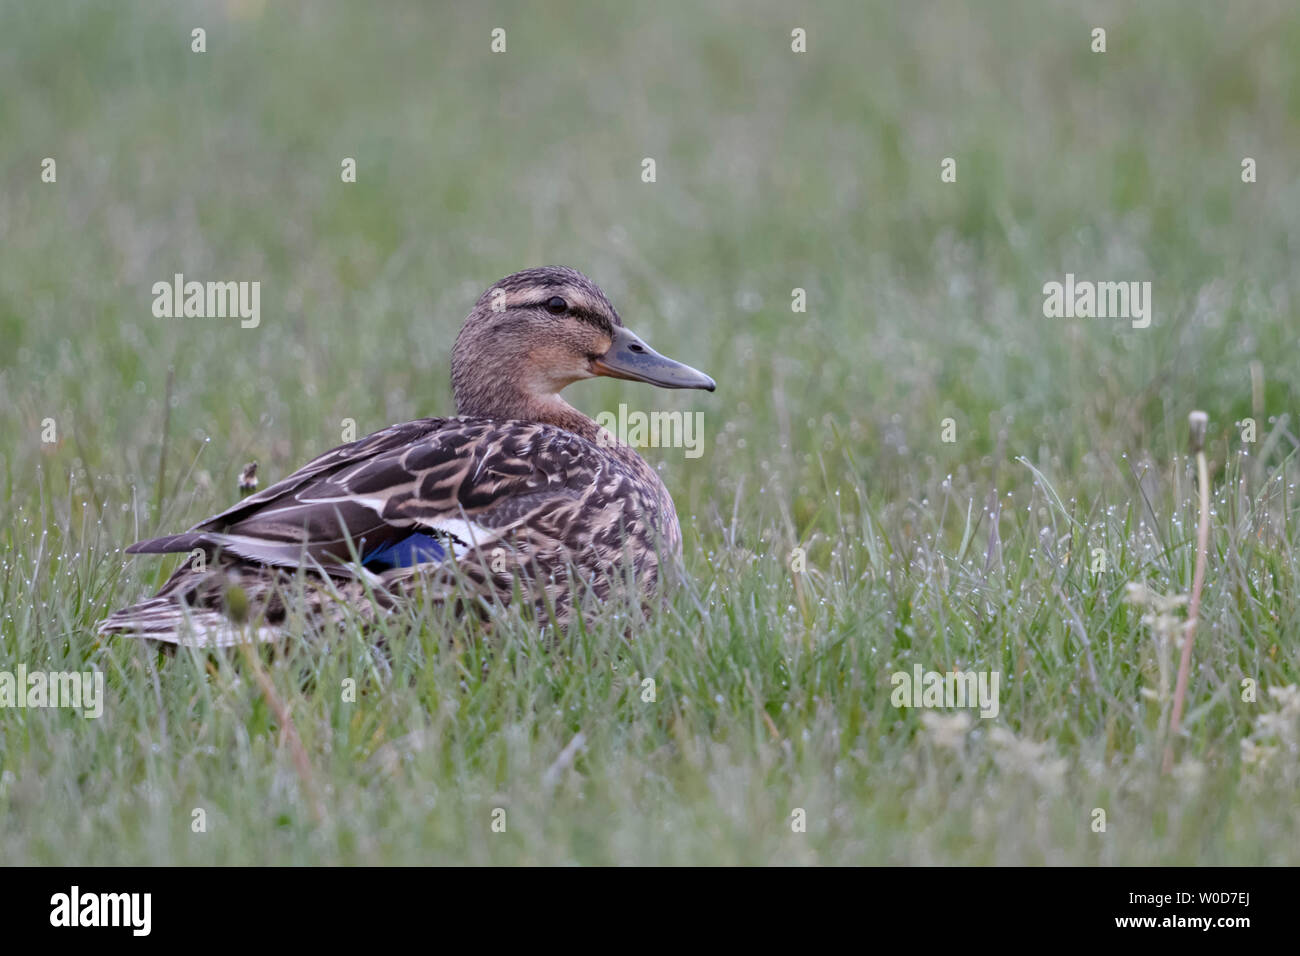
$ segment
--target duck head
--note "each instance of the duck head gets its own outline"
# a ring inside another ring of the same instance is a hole
[[[644,382],[664,388],[716,389],[714,379],[696,369],[658,354],[623,323],[603,292],[581,272],[563,267],[548,267],[522,271],[498,281],[481,296],[457,337],[452,360],[453,385],[458,414],[552,422],[569,428],[577,412],[559,397],[559,391],[576,381],[601,376]]]

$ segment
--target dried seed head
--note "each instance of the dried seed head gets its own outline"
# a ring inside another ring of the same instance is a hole
[[[1208,423],[1208,414],[1202,411],[1193,411],[1189,416],[1189,438],[1190,450],[1193,455],[1203,452]]]
[[[238,488],[241,493],[246,494],[256,490],[258,483],[257,475],[258,463],[254,460],[245,465],[240,475],[238,483]]]

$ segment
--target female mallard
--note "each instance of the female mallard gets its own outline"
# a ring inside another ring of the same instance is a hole
[[[658,474],[638,455],[557,394],[574,381],[603,375],[673,388],[715,389],[712,378],[655,352],[624,325],[601,289],[576,270],[554,267],[522,271],[499,281],[483,294],[466,320],[453,348],[452,377],[458,416],[401,423],[327,452],[276,484],[179,534],[135,543],[127,553],[195,552],[152,599],[114,613],[99,625],[99,632],[132,634],[172,643],[233,644],[250,635],[273,640],[287,621],[341,620],[349,611],[396,607],[416,584],[439,598],[506,604],[517,587],[562,626],[582,589],[601,599],[631,573],[643,598],[657,585],[660,555],[680,555],[681,536],[674,504]]]

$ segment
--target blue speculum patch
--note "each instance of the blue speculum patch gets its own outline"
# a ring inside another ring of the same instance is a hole
[[[410,567],[422,563],[439,562],[445,559],[447,552],[444,542],[433,536],[416,532],[398,541],[386,544],[363,555],[361,564],[370,571],[381,571],[401,567]]]

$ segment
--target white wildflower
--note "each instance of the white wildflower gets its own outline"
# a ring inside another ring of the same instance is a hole
[[[995,727],[989,734],[994,747],[994,761],[1002,771],[1028,776],[1045,789],[1054,790],[1061,784],[1068,765],[1067,759],[1056,757],[1054,750],[1048,743],[1029,740],[1018,736],[1007,728]]]
[[[932,712],[926,712],[921,715],[921,723],[931,741],[937,746],[959,752],[963,749],[966,736],[972,721],[970,715],[964,710],[950,716]]]

